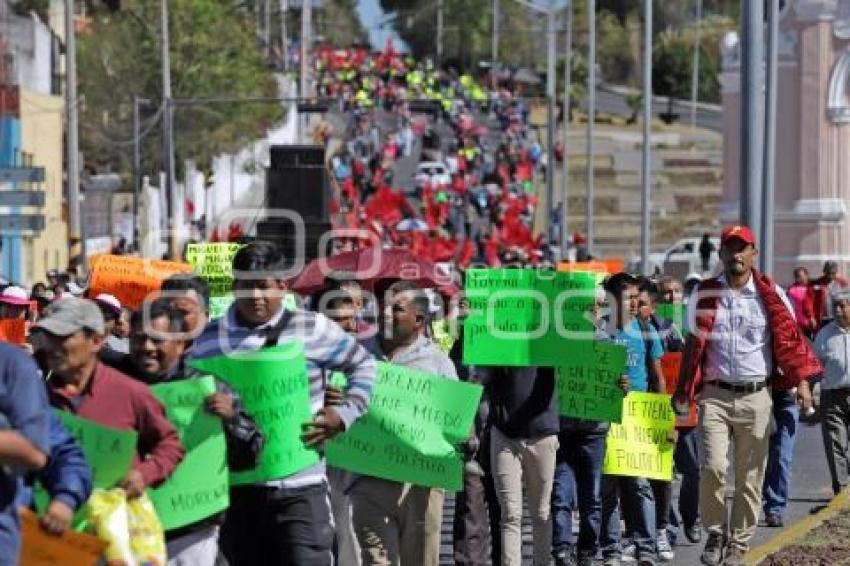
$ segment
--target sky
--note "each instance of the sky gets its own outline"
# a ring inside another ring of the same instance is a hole
[[[389,24],[383,29],[379,28],[380,23],[386,16],[379,4],[379,0],[358,0],[358,13],[362,23],[369,33],[371,43],[374,48],[383,48],[388,37],[393,37],[396,48],[400,48],[402,43]]]
[[[381,21],[386,18],[386,14],[381,8],[379,4],[379,0],[358,0],[358,5],[357,10],[364,27],[366,28],[370,35],[370,40],[373,48],[384,48],[387,37],[393,37],[397,49],[402,47],[403,43],[388,24],[383,30],[379,26]],[[559,9],[563,9],[567,4],[567,0],[531,0],[533,4],[545,8],[551,5]],[[435,0],[419,0],[422,2],[430,2]]]

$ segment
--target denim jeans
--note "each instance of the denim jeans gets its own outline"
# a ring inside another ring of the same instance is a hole
[[[674,462],[676,470],[682,475],[678,504],[678,515],[675,509],[671,507],[668,528],[668,532],[671,542],[675,542],[680,524],[683,524],[686,528],[694,525],[699,519],[699,484],[700,480],[699,457],[699,441],[697,427],[678,430],[678,437],[674,453]]]
[[[786,509],[788,501],[791,468],[796,430],[799,414],[799,409],[796,403],[796,394],[792,391],[773,391],[773,414],[776,426],[770,440],[768,462],[762,491],[763,505],[765,516],[774,515],[782,517]]]
[[[631,532],[637,551],[638,557],[656,558],[655,504],[651,487],[647,478],[605,475],[603,479],[602,500],[602,518],[601,541],[602,553],[604,557],[616,557],[621,555],[620,500],[622,501],[623,514],[627,530]]]
[[[576,547],[580,556],[595,556],[599,545],[601,518],[602,471],[605,449],[605,431],[562,430],[559,434],[559,448],[557,454],[552,499],[553,535],[553,555],[564,553],[571,554]],[[577,504],[580,517],[580,525],[577,546],[572,527],[572,514]]]

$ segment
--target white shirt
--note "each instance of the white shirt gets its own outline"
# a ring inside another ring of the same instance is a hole
[[[761,381],[772,374],[772,354],[771,335],[766,312],[762,299],[758,296],[752,276],[740,291],[733,290],[727,284],[725,275],[721,274],[718,279],[722,286],[716,312],[712,329],[706,338],[706,347],[703,365],[703,375],[706,382],[720,380],[731,383],[748,383]],[[695,332],[698,296],[692,296],[688,302],[687,319],[689,327]],[[794,319],[793,309],[783,289],[777,285],[776,291]]]
[[[815,349],[823,365],[823,379],[821,383],[822,390],[826,390],[850,387],[850,330],[844,329],[833,321],[825,326],[818,334],[815,340]]]

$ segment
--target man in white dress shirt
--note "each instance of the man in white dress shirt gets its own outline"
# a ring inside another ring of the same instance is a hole
[[[687,341],[675,402],[677,412],[684,410],[701,385],[699,422],[703,451],[700,478],[700,511],[708,537],[701,559],[707,566],[744,564],[744,557],[756,528],[761,502],[761,493],[769,445],[772,408],[771,387],[788,390],[803,380],[797,395],[810,399],[807,378],[820,369],[802,336],[794,323],[793,311],[783,290],[752,268],[758,253],[754,236],[746,226],[734,226],[722,231],[720,255],[724,270],[721,275],[703,282],[688,303],[688,323],[692,332]],[[725,496],[730,438],[734,445],[733,461],[735,480],[735,494],[728,523]],[[786,378],[768,380],[774,375],[774,359]],[[773,339],[776,332],[782,332],[781,339]]]

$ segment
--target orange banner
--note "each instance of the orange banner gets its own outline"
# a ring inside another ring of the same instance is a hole
[[[682,352],[669,352],[664,354],[661,360],[661,364],[666,386],[666,392],[671,395],[675,394],[676,387],[678,382],[682,359]],[[676,428],[685,428],[697,426],[697,408],[695,402],[691,402],[687,416],[676,416]]]
[[[92,566],[96,564],[107,545],[104,541],[97,537],[87,534],[68,531],[59,537],[51,535],[42,530],[38,523],[38,518],[34,513],[26,509],[20,509],[22,542],[19,566],[53,566],[59,564],[66,566]]]
[[[612,274],[623,271],[624,264],[623,260],[615,258],[610,259],[605,259],[582,262],[561,262],[557,264],[557,271],[579,271]]]
[[[177,273],[192,273],[192,267],[185,263],[160,260],[149,260],[130,256],[102,255],[93,260],[91,266],[91,278],[88,296],[93,299],[98,293],[108,293],[114,295],[123,305],[134,309],[140,307],[149,295],[160,290],[162,282],[170,276]]]
[[[26,341],[26,321],[22,318],[6,319],[0,319],[0,341],[4,341],[19,345],[24,345]]]

